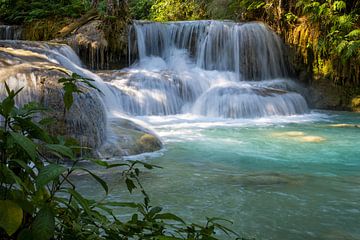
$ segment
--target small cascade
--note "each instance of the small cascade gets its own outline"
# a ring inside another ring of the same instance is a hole
[[[56,126],[50,129],[52,133],[75,137],[84,146],[95,148],[99,146],[105,141],[107,124],[105,106],[107,106],[106,98],[104,99],[95,91],[89,91],[81,86],[83,94],[73,96],[75,100],[69,112],[64,114],[63,92],[62,87],[58,82],[59,79],[66,76],[65,73],[75,72],[82,76],[96,80],[95,84],[105,92],[109,88],[102,81],[100,77],[81,67],[81,63],[76,54],[68,46],[60,44],[53,44],[41,42],[32,42],[5,40],[0,41],[0,99],[6,98],[7,94],[4,85],[5,81],[11,89],[17,90],[23,87],[23,89],[15,99],[16,105],[21,106],[32,101],[40,102],[47,108],[52,109],[47,113],[56,120]]]
[[[0,40],[20,40],[22,37],[22,29],[20,26],[6,25],[0,25]]]
[[[68,45],[55,43],[43,42],[16,41],[15,41],[0,41],[0,47],[7,47],[17,49],[26,50],[32,53],[35,53],[51,62],[59,65],[72,72],[76,73],[81,76],[90,79],[95,80],[95,86],[100,89],[103,94],[104,105],[109,111],[115,107],[111,107],[117,105],[116,100],[111,89],[103,81],[99,76],[88,70],[82,67],[82,64],[80,59],[74,51]]]
[[[307,113],[309,111],[305,100],[300,93],[301,89],[290,77],[289,65],[287,61],[285,48],[279,37],[265,25],[261,23],[236,23],[228,21],[188,21],[184,22],[155,23],[149,22],[134,22],[129,39],[130,53],[137,53],[135,64],[121,72],[118,77],[109,78],[109,83],[118,89],[117,97],[124,112],[134,115],[167,115],[188,113],[213,117],[236,118],[246,118],[267,117],[277,115],[290,115]],[[132,39],[133,34],[136,40]]]
[[[228,21],[195,21],[191,22],[152,23],[146,22],[136,22],[133,27],[137,37],[136,46],[129,44],[132,48],[137,47],[139,59],[141,60],[149,56],[158,56],[164,59],[168,59],[171,55],[174,49],[186,49],[189,54],[197,66],[206,70],[230,71],[235,72],[238,79],[242,81],[261,80],[288,77],[288,72],[283,43],[279,37],[265,25],[260,23],[251,23],[241,24]]]

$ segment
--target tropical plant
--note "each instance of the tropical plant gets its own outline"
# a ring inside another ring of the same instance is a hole
[[[197,20],[202,19],[206,16],[206,11],[201,1],[193,0],[188,0],[184,1],[180,0],[155,0],[154,4],[151,7],[150,12],[150,16],[151,20],[160,21],[167,21],[190,20]]]

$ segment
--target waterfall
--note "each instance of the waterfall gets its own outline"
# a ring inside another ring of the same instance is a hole
[[[109,78],[109,83],[119,90],[116,94],[121,110],[131,115],[164,115],[188,113],[213,117],[238,118],[247,118],[264,117],[278,115],[290,115],[307,113],[308,109],[306,101],[298,92],[300,88],[290,77],[289,64],[286,59],[286,53],[284,45],[279,37],[264,24],[255,22],[249,23],[236,23],[229,21],[187,21],[183,22],[156,23],[152,22],[135,22],[131,28],[129,40],[129,53],[136,54],[137,61],[130,67]]]
[[[192,22],[153,23],[145,22],[135,22],[134,27],[136,32],[138,53],[140,60],[147,56],[158,56],[165,59],[169,58],[174,48],[181,49],[186,49],[193,59],[197,66],[207,70],[232,71],[236,73],[238,80],[259,80],[279,78],[288,76],[288,70],[284,58],[284,47],[280,39],[276,34],[263,24],[259,23],[252,23],[240,24],[228,21],[196,21]]]
[[[0,40],[20,40],[22,37],[22,29],[20,26],[4,25],[0,25]]]
[[[128,68],[116,71],[101,72],[96,74],[84,68],[79,58],[69,46],[62,44],[16,41],[0,41],[0,46],[21,49],[33,52],[61,66],[86,78],[94,79],[96,85],[102,92],[103,105],[108,111],[108,115],[119,112],[131,115],[160,115],[191,114],[212,117],[235,118],[252,118],[285,115],[303,114],[309,111],[305,100],[300,93],[300,88],[289,76],[289,64],[286,59],[286,53],[284,45],[279,37],[264,24],[255,22],[249,23],[236,23],[228,21],[187,21],[183,22],[156,23],[148,22],[134,22],[129,37],[129,52],[136,61]]]

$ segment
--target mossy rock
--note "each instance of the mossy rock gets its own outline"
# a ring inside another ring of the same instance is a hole
[[[155,151],[160,150],[162,145],[160,141],[153,135],[151,135],[146,133],[144,134],[143,134],[137,142],[137,147],[139,152],[151,152]]]
[[[105,158],[109,158],[121,156],[135,155],[148,152],[152,152],[160,150],[163,147],[161,142],[154,133],[142,126],[129,119],[118,118],[116,119],[111,119],[108,124],[109,132],[107,140],[99,150],[100,155]]]
[[[352,99],[352,110],[356,112],[360,112],[360,96],[356,96],[356,97]]]

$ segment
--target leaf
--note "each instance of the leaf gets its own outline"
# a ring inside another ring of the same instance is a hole
[[[162,210],[162,208],[160,207],[154,207],[150,210],[149,215],[149,217],[152,217],[156,214],[161,212]]]
[[[4,117],[8,117],[13,108],[14,108],[15,104],[13,97],[9,96],[7,97],[3,100],[1,106],[2,104],[2,114]]]
[[[66,91],[64,94],[63,100],[64,100],[65,107],[68,111],[70,109],[73,103],[73,97],[72,92],[70,92]]]
[[[125,166],[129,166],[129,164],[124,163],[120,163],[118,164],[110,164],[106,167],[109,169],[112,168]]]
[[[75,157],[71,148],[68,147],[60,144],[47,144],[46,147],[47,148],[51,150],[61,154],[61,155],[69,158],[73,160],[75,159]]]
[[[107,194],[108,194],[108,190],[109,191],[107,183],[102,179],[98,176],[93,173],[89,170],[84,168],[74,168],[76,169],[84,171],[88,173],[102,186],[106,193]]]
[[[15,203],[13,201],[7,200],[0,200],[0,227],[5,230],[8,235],[10,236],[14,234],[18,229],[21,225],[23,217],[23,212],[21,208]]]
[[[144,162],[144,167],[148,169],[153,169],[153,165],[152,165],[145,163]]]
[[[92,216],[89,204],[89,201],[83,197],[82,198],[81,194],[76,191],[72,189],[67,189],[67,191],[71,194],[84,210],[89,216]]]
[[[356,29],[350,32],[350,33],[345,36],[347,37],[356,38],[360,38],[360,29]]]
[[[35,160],[37,154],[36,149],[36,145],[28,138],[21,134],[14,132],[10,132],[12,138],[15,142],[17,144],[25,151],[32,160]]]
[[[128,202],[105,202],[100,204],[103,204],[101,205],[116,207],[123,207],[134,208],[138,208],[139,206],[139,204],[138,203]]]
[[[25,189],[27,189],[26,185],[24,183],[21,178],[18,177],[10,168],[5,165],[1,164],[0,167],[0,181],[2,181],[4,183],[11,184],[16,183],[20,186],[21,186]]]
[[[36,180],[36,185],[38,189],[42,188],[43,187],[50,182],[57,178],[68,169],[60,165],[54,164],[50,164],[40,169],[40,170],[39,174]]]
[[[167,220],[171,220],[183,223],[184,225],[185,223],[186,222],[179,217],[171,213],[161,213],[163,214],[159,214],[155,215],[154,219]]]
[[[136,188],[136,186],[132,180],[128,178],[125,180],[125,181],[128,189],[131,194],[132,192],[132,190]]]
[[[31,230],[34,237],[35,235],[37,240],[47,240],[53,237],[54,236],[55,228],[55,217],[50,207],[46,206],[40,210],[36,216],[31,228]]]

